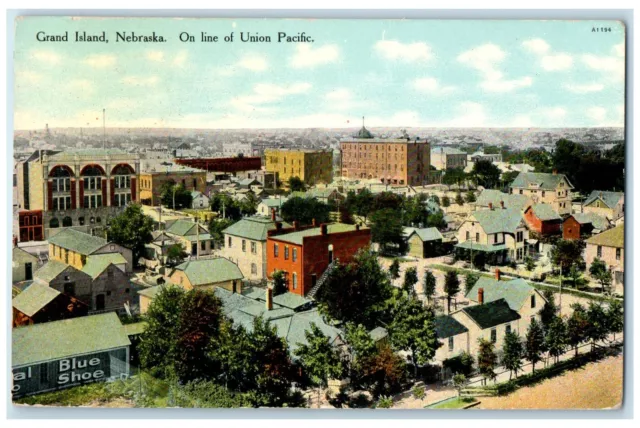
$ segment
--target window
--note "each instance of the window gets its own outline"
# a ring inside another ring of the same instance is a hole
[[[256,243],[252,241],[251,244],[251,253],[256,254],[257,252],[257,250]]]
[[[533,295],[531,295],[530,299],[531,307],[532,309],[536,307],[536,297],[534,293]]]
[[[523,190],[521,188],[519,191],[519,194],[523,194]]]
[[[542,191],[542,197],[545,197],[545,191]]]
[[[602,246],[597,246],[597,257],[600,258],[602,257]]]
[[[621,258],[621,250],[620,248],[616,248],[616,260],[620,260]]]
[[[448,347],[449,351],[453,351],[454,347],[454,338],[453,336],[448,338]]]
[[[297,273],[294,272],[292,275],[292,281],[294,291],[296,289],[297,289],[298,282]]]
[[[108,278],[111,279],[113,278],[114,274],[115,273],[111,270],[108,270],[107,273]]]
[[[468,241],[470,238],[470,232],[468,231],[466,231],[466,240]]]
[[[279,248],[278,244],[274,244],[274,257],[278,257],[279,255]]]
[[[475,242],[479,242],[480,241],[479,237],[480,237],[479,233],[476,233],[475,236]]]
[[[292,251],[292,261],[295,262],[297,261],[297,248],[293,248]]]
[[[206,242],[208,241],[201,241],[200,246],[201,251],[205,251],[206,249]]]
[[[65,283],[64,286],[64,294],[71,295],[71,296],[75,295],[75,287],[74,283]]]
[[[505,330],[505,334],[507,334],[511,333],[511,326],[509,323],[507,326],[506,324]]]
[[[228,240],[228,248],[231,248],[232,246],[232,239],[229,235]]]
[[[107,296],[111,296],[111,291],[107,291],[106,294]]]
[[[494,328],[492,329],[491,330],[491,343],[496,343],[497,341],[497,332],[495,328]]]
[[[244,240],[242,240],[242,251],[245,252],[246,252],[246,241]]]
[[[285,246],[284,253],[284,259],[287,260],[289,259],[289,247],[287,246]]]
[[[257,265],[254,263],[252,263],[251,266],[251,274],[256,275],[257,273]]]
[[[494,244],[498,242],[498,234],[494,234]]]
[[[517,238],[517,242],[523,242],[524,238],[524,234],[523,231],[518,231],[516,235]]]

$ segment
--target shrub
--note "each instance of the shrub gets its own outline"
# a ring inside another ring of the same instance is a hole
[[[375,407],[378,408],[391,408],[393,405],[393,401],[392,397],[388,396],[381,396],[377,402]]]
[[[424,386],[417,386],[412,389],[412,393],[415,398],[419,400],[423,400],[426,395],[425,388]]]

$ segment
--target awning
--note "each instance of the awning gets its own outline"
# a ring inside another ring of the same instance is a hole
[[[505,244],[494,245],[490,245],[474,243],[470,241],[466,241],[456,245],[455,247],[469,250],[487,252],[494,252],[506,250],[507,248]]]

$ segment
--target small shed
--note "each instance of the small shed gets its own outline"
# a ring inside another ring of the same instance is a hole
[[[436,227],[432,227],[430,228],[405,228],[404,232],[408,248],[408,254],[412,256],[421,258],[434,257],[438,256],[442,251],[442,245],[443,237]]]

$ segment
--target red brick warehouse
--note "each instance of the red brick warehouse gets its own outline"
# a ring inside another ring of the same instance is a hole
[[[322,224],[318,227],[314,224],[309,227],[300,227],[296,221],[293,227],[283,229],[280,223],[276,223],[277,229],[268,232],[267,245],[267,270],[269,277],[276,270],[284,270],[289,292],[304,296],[313,288],[320,277],[334,259],[338,259],[340,263],[348,263],[360,249],[369,248],[371,241],[371,233],[370,229],[357,226],[338,223],[330,224]]]

